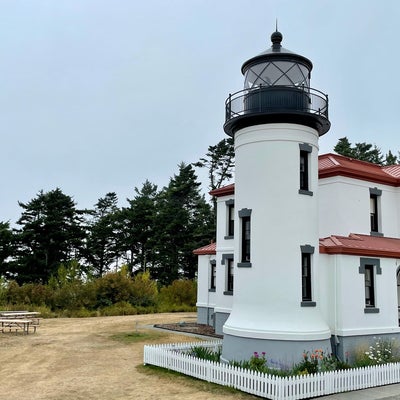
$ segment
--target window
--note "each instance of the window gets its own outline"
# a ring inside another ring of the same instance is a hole
[[[365,271],[364,275],[365,281],[365,303],[366,307],[375,307],[375,293],[374,274],[374,270],[373,265],[365,265]]]
[[[301,260],[302,282],[302,297],[301,306],[314,306],[317,304],[312,301],[312,255],[314,252],[314,247],[309,245],[301,246]]]
[[[227,207],[227,236],[225,236],[225,239],[232,239],[234,236],[234,221],[235,213],[234,200],[229,200],[225,202],[225,203]]]
[[[379,225],[380,227],[379,205],[380,197],[382,193],[382,191],[376,188],[371,188],[369,189],[370,193],[370,225],[371,235],[378,236],[382,236],[382,233],[380,233]]]
[[[225,284],[225,289],[224,294],[227,295],[232,295],[233,293],[234,281],[234,261],[233,254],[223,254],[221,263],[226,266],[225,267],[225,272],[226,270],[225,277],[226,277]]]
[[[240,241],[240,263],[238,263],[238,267],[251,267],[251,261],[250,263],[251,257],[251,209],[243,209],[239,211],[240,224],[241,222],[240,232],[241,236]]]
[[[214,260],[213,259],[210,263],[210,290],[208,291],[215,291],[216,287],[216,261]]]
[[[250,262],[250,217],[243,217],[242,220],[242,254],[241,261],[244,262]]]
[[[300,164],[299,168],[300,174],[300,185],[299,192],[300,194],[313,195],[313,193],[309,190],[310,188],[309,182],[310,178],[309,173],[309,158],[312,151],[312,147],[304,142],[303,144],[299,144],[300,150]]]
[[[380,259],[362,258],[361,257],[359,270],[360,274],[364,274],[364,290],[365,304],[364,313],[378,313],[380,309],[376,307],[376,276],[381,274]]]
[[[234,278],[234,266],[233,259],[228,259],[227,262],[227,291],[229,292],[233,292]]]

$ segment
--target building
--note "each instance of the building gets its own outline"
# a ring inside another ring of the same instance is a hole
[[[376,337],[400,338],[398,308],[399,304],[398,277],[400,258],[400,166],[382,167],[332,154],[318,156],[318,138],[330,130],[327,96],[310,87],[312,63],[306,58],[281,47],[282,36],[278,31],[271,35],[272,47],[242,64],[242,72],[245,76],[244,90],[228,97],[225,132],[235,138],[235,183],[211,192],[217,197],[217,226],[216,243],[196,250],[198,257],[198,322],[213,325],[217,333],[224,334],[222,360],[249,359],[254,352],[266,352],[269,364],[283,367],[299,361],[304,351],[312,351],[318,348],[334,353],[343,359],[361,344],[368,343]]]

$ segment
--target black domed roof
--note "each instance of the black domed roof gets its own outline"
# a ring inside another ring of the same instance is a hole
[[[295,62],[300,63],[306,66],[309,71],[311,71],[313,67],[312,62],[307,58],[298,54],[294,53],[289,50],[282,47],[281,44],[284,35],[278,31],[272,32],[271,38],[272,46],[265,51],[251,58],[245,62],[242,66],[241,70],[244,75],[246,70],[253,65],[258,64],[263,62],[274,61],[291,61]]]

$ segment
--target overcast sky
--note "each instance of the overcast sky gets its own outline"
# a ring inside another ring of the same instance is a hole
[[[400,2],[396,0],[369,1],[365,0],[287,0],[143,0],[0,0],[0,110],[1,146],[0,169],[0,221],[16,222],[22,210],[17,203],[32,200],[40,190],[48,191],[60,187],[64,193],[73,197],[79,208],[91,207],[108,192],[116,191],[122,207],[147,178],[161,188],[165,186],[181,161],[188,163],[196,161],[206,153],[208,147],[223,139],[224,102],[229,93],[243,89],[243,78],[240,69],[243,62],[270,47],[270,35],[275,29],[275,20],[283,36],[283,47],[312,59],[314,65],[311,86],[329,94],[331,129],[320,141],[320,153],[331,152],[338,139],[346,135],[352,143],[364,141],[377,144],[383,152],[400,150],[398,122],[400,99]]]

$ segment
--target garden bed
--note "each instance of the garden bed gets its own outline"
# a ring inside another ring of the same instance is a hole
[[[214,328],[208,325],[204,324],[193,323],[183,322],[168,324],[155,324],[154,327],[173,331],[188,333],[218,338],[222,338],[224,336],[216,334]]]

